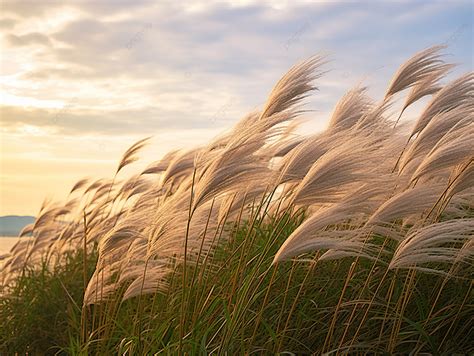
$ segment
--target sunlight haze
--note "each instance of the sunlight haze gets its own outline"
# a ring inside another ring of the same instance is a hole
[[[147,162],[158,159],[171,149],[186,148],[201,144],[230,127],[248,112],[262,105],[273,84],[294,63],[318,52],[327,56],[326,74],[316,82],[319,89],[308,102],[307,125],[316,130],[324,128],[332,108],[345,91],[356,85],[369,85],[374,94],[383,92],[386,84],[400,64],[415,52],[436,44],[447,44],[447,59],[460,65],[453,70],[453,76],[472,70],[472,2],[399,1],[395,2],[340,2],[246,1],[237,3],[225,2],[190,1],[180,8],[173,2],[131,1],[2,1],[0,18],[1,36],[1,167],[0,214],[35,215],[44,198],[63,199],[73,184],[81,178],[112,176],[122,153],[138,139],[152,135],[152,144],[141,154]]]

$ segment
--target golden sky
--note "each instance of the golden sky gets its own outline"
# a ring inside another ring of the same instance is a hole
[[[407,3],[403,1],[391,2],[320,2],[271,1],[265,2],[226,2],[196,1],[174,2],[141,0],[135,1],[19,1],[1,1],[0,22],[1,69],[0,214],[35,215],[45,197],[62,199],[76,181],[84,177],[111,177],[122,153],[138,139],[153,135],[153,141],[144,153],[144,164],[157,159],[171,149],[199,145],[229,127],[247,112],[262,104],[274,83],[296,61],[318,52],[328,54],[330,72],[318,82],[320,89],[310,101],[309,108],[314,110],[308,125],[315,130],[324,127],[333,106],[345,91],[360,83],[370,85],[372,96],[380,97],[388,80],[399,64],[415,52],[435,44],[448,43],[448,60],[461,64],[454,74],[472,70],[472,5],[469,1]]]

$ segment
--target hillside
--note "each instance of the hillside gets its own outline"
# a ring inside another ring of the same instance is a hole
[[[10,215],[6,216],[0,216],[0,236],[17,236],[22,229],[27,225],[33,222],[35,218],[32,216],[23,216]]]

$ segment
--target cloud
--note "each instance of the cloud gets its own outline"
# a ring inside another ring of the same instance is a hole
[[[38,45],[49,46],[51,43],[50,38],[40,33],[29,33],[24,35],[7,34],[6,38],[10,45],[14,47],[18,47],[32,45]]]
[[[344,92],[362,81],[379,88],[386,83],[399,64],[415,51],[440,42],[456,31],[452,18],[460,17],[467,6],[462,4],[451,10],[442,4],[370,3],[339,3],[299,4],[280,9],[281,4],[270,6],[251,2],[245,6],[236,7],[223,3],[188,3],[182,8],[170,2],[157,5],[148,1],[141,1],[131,5],[127,2],[97,3],[79,2],[64,3],[77,9],[80,14],[46,35],[36,32],[25,34],[10,34],[7,38],[11,46],[20,50],[22,46],[36,47],[37,51],[29,54],[34,60],[4,88],[17,95],[31,84],[28,94],[39,100],[55,100],[64,103],[57,108],[59,112],[73,96],[77,102],[67,115],[68,126],[59,128],[59,132],[88,133],[95,130],[112,134],[158,127],[164,129],[207,127],[205,119],[217,111],[232,97],[237,104],[226,120],[237,120],[244,112],[262,104],[271,87],[293,63],[322,49],[330,53],[329,58],[333,60],[327,67],[331,70],[321,82],[321,92],[313,101],[313,108],[327,112]],[[52,115],[39,109],[34,114],[10,112],[8,120],[17,122],[40,115],[37,125],[47,125]],[[457,41],[464,43],[471,36],[466,28],[465,33],[457,34]],[[20,7],[16,15],[29,16],[28,11]],[[434,21],[440,23],[436,30],[425,25]],[[449,18],[444,19],[443,14],[452,11]],[[415,29],[420,36],[409,36]],[[36,9],[40,15],[46,10]]]
[[[53,8],[63,7],[65,4],[58,1],[50,2],[44,2],[21,1],[4,0],[2,3],[2,12],[9,14],[15,15],[26,19],[34,17],[41,17],[45,15],[49,11]]]
[[[74,157],[116,158],[134,139],[157,133],[160,144],[154,155],[181,146],[189,147],[231,126],[247,112],[263,105],[273,85],[295,62],[319,52],[325,53],[329,61],[324,68],[327,72],[317,83],[320,90],[308,99],[309,127],[316,129],[323,127],[339,98],[354,85],[367,85],[374,99],[380,99],[387,83],[400,64],[415,52],[432,45],[446,42],[449,46],[447,60],[460,64],[451,77],[472,69],[473,41],[472,4],[468,1],[445,2],[375,1],[245,1],[237,5],[229,1],[152,1],[148,0],[92,1],[87,0],[42,2],[2,1],[2,55],[1,64],[2,96],[1,116],[2,128],[2,162],[11,172],[9,189],[13,189],[15,179],[24,182],[31,159],[21,161],[22,155],[45,150],[49,153],[34,157],[37,171],[28,173],[28,179],[41,181],[40,172],[43,165],[60,176],[59,164],[51,165],[51,159]],[[24,166],[16,176],[12,165],[17,157]],[[6,162],[3,157],[14,151],[24,152]],[[82,176],[81,171],[71,169],[69,179]],[[25,197],[25,202],[10,202],[16,206],[29,204]],[[92,146],[92,152],[84,153],[84,146]],[[103,141],[112,150],[103,150]]]
[[[12,18],[3,18],[1,19],[0,20],[0,28],[2,29],[9,30],[13,28],[17,22],[18,21]]]
[[[218,127],[225,128],[224,124],[230,126],[229,118],[233,103],[230,100],[214,110],[203,114],[198,114],[192,118],[179,110],[169,110],[157,108],[144,108],[133,110],[112,110],[105,112],[90,110],[79,110],[74,108],[74,103],[69,103],[65,106],[56,110],[5,106],[0,108],[4,133],[22,131],[24,126],[42,128],[56,135],[86,135],[90,134],[105,135],[144,135],[148,133],[191,129],[195,130],[210,129]]]

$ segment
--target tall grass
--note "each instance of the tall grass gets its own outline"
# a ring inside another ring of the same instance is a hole
[[[2,314],[4,322],[0,346],[8,352],[44,352],[55,350],[71,354],[230,353],[310,353],[397,352],[467,353],[474,351],[472,330],[472,281],[474,250],[474,183],[473,179],[474,139],[474,76],[471,72],[445,85],[439,83],[452,67],[442,61],[441,47],[433,47],[415,55],[399,68],[380,103],[369,98],[364,88],[351,89],[338,103],[325,131],[301,138],[294,132],[302,111],[302,100],[313,91],[324,61],[316,56],[292,68],[275,86],[262,110],[246,115],[231,131],[196,149],[172,152],[142,171],[120,182],[121,169],[133,163],[149,138],[138,141],[123,155],[112,180],[80,181],[73,187],[66,203],[45,203],[33,225],[26,227],[21,235],[32,234],[33,239],[21,240],[2,264]],[[70,312],[52,312],[62,324],[58,339],[43,335],[33,321],[41,312],[31,300],[52,304],[62,299]],[[398,122],[409,105],[428,95],[432,97],[411,128]],[[399,113],[395,112],[396,100],[404,90],[410,90]],[[29,338],[21,338],[22,315],[26,314]],[[76,285],[64,283],[74,278]]]

